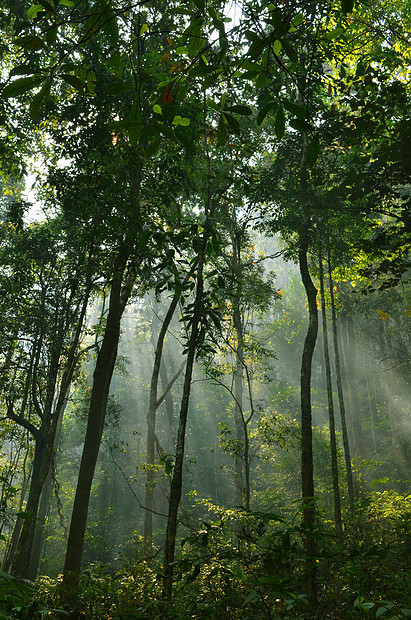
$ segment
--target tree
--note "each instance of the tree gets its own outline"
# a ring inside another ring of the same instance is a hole
[[[81,334],[91,288],[90,275],[87,268],[87,257],[80,253],[75,258],[74,249],[68,247],[72,240],[62,228],[61,221],[56,220],[47,224],[34,226],[30,229],[16,226],[10,237],[8,247],[3,246],[3,269],[14,270],[13,278],[19,283],[22,302],[11,332],[14,336],[14,347],[6,355],[8,369],[3,387],[8,392],[5,398],[7,405],[7,417],[30,431],[35,443],[30,488],[25,510],[28,518],[24,520],[16,553],[13,563],[13,573],[27,577],[35,525],[35,521],[42,488],[48,473],[53,453],[57,426],[62,415],[77,362]],[[13,288],[6,285],[5,298],[12,304],[10,295],[14,293]],[[4,265],[5,260],[15,262]]]

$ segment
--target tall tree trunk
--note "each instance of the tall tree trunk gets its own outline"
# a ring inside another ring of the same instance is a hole
[[[342,377],[338,341],[337,322],[331,266],[330,251],[328,246],[328,256],[327,258],[328,266],[329,288],[331,301],[332,317],[333,339],[335,364],[340,413],[344,452],[346,471],[347,484],[350,508],[353,513],[355,501],[353,479],[351,462],[350,447],[347,428],[345,406],[344,395],[342,385]]]
[[[202,312],[203,294],[203,275],[205,244],[207,240],[205,237],[200,248],[198,259],[196,292],[191,323],[191,330],[187,348],[187,362],[180,410],[176,449],[176,456],[170,488],[168,516],[166,534],[163,570],[163,598],[170,600],[172,596],[172,589],[173,567],[177,529],[178,513],[182,490],[184,455],[187,417],[195,352],[198,338],[200,320]]]
[[[86,432],[72,513],[63,576],[63,596],[70,603],[77,604],[77,590],[80,574],[86,524],[92,483],[104,427],[108,396],[119,344],[121,319],[136,279],[138,256],[135,251],[141,225],[140,193],[142,169],[137,167],[133,182],[128,224],[123,244],[119,249],[114,265],[106,324],[102,341],[97,357],[93,378]],[[142,160],[138,160],[139,166]]]
[[[342,528],[341,505],[338,468],[337,441],[336,438],[335,421],[334,406],[332,389],[331,368],[329,350],[327,320],[325,298],[324,275],[322,253],[321,232],[318,228],[319,254],[319,273],[321,301],[323,342],[326,382],[329,420],[331,464],[334,504],[334,518],[336,531],[340,536],[342,533]]]
[[[315,574],[315,542],[313,532],[315,520],[314,490],[312,433],[311,386],[312,360],[316,342],[318,329],[318,319],[316,299],[317,291],[311,278],[308,266],[308,260],[309,234],[311,225],[310,210],[307,186],[308,182],[307,159],[307,137],[304,133],[300,173],[301,221],[299,235],[299,264],[302,281],[306,292],[309,311],[309,323],[305,339],[302,357],[300,382],[301,390],[301,463],[302,483],[303,523],[305,527],[304,544],[306,558],[305,573],[305,585],[311,609],[315,610],[317,604]]]
[[[93,381],[86,432],[73,507],[64,569],[63,584],[65,595],[69,601],[75,595],[80,573],[85,531],[91,487],[103,432],[105,419],[107,402],[111,380],[117,355],[120,332],[120,324],[122,315],[131,291],[133,278],[129,279],[127,286],[122,286],[128,258],[124,253],[118,257],[111,285],[108,314],[103,339],[97,358],[93,377]]]

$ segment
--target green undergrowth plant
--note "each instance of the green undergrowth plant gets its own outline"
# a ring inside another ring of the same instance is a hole
[[[199,620],[278,620],[309,618],[326,619],[362,618],[395,620],[411,617],[411,610],[408,605],[410,581],[409,577],[411,497],[391,491],[371,492],[358,506],[354,516],[345,515],[343,537],[338,537],[332,524],[317,504],[317,524],[313,533],[316,543],[318,607],[315,613],[309,609],[304,589],[303,529],[299,509],[292,519],[273,512],[248,511],[238,508],[226,509],[204,500],[199,503],[204,515],[197,526],[183,532],[174,564],[173,601],[162,600],[162,575],[161,550],[117,570],[105,564],[90,565],[80,579],[77,617],[92,620],[180,620],[192,618]],[[0,618],[18,618],[63,617],[71,610],[63,609],[59,597],[61,579],[39,578],[34,586],[19,582],[5,573],[0,573]]]

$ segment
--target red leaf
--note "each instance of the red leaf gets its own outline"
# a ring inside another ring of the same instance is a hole
[[[163,103],[166,101],[171,104],[171,94],[172,84],[168,85],[165,91],[162,102]]]

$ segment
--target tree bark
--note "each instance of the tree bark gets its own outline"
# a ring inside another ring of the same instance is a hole
[[[233,301],[233,321],[236,338],[235,357],[234,382],[233,390],[234,396],[234,414],[236,434],[235,465],[235,505],[243,508],[245,499],[244,488],[244,475],[246,466],[245,459],[245,436],[246,430],[244,425],[243,402],[243,393],[244,381],[243,376],[244,354],[243,329],[241,313],[239,307],[241,291],[237,290],[236,297]]]
[[[311,609],[315,610],[317,603],[315,576],[315,541],[313,535],[313,531],[315,520],[313,465],[311,385],[312,362],[318,331],[318,319],[316,299],[317,291],[311,278],[308,266],[308,239],[311,226],[310,209],[307,188],[308,177],[307,166],[307,138],[304,134],[300,173],[301,221],[299,235],[299,264],[302,281],[306,292],[309,311],[309,323],[304,343],[301,365],[300,385],[301,389],[301,465],[304,537],[304,546],[306,558],[305,573],[305,587]]]
[[[349,387],[351,406],[351,417],[353,432],[353,446],[356,456],[364,458],[365,454],[364,442],[361,419],[360,402],[359,404],[356,366],[356,347],[354,325],[352,313],[348,312],[345,319],[347,330],[347,345],[346,366],[347,382]]]
[[[153,516],[155,476],[154,468],[155,458],[155,436],[156,413],[158,406],[157,399],[158,383],[161,370],[162,356],[165,337],[179,300],[181,295],[181,289],[177,289],[172,300],[161,327],[157,340],[150,389],[149,409],[147,415],[147,467],[145,497],[144,536],[144,544],[146,552],[150,551],[152,547],[153,537]]]
[[[353,480],[350,451],[350,446],[347,427],[344,396],[342,385],[342,379],[338,340],[336,311],[333,286],[330,252],[328,247],[328,258],[327,256],[328,268],[329,286],[331,302],[334,353],[336,374],[340,413],[344,452],[348,493],[351,512],[354,512],[354,507],[355,501]]]
[[[391,393],[390,386],[394,384],[391,371],[387,347],[384,320],[380,317],[378,320],[380,349],[384,373],[384,378],[383,382],[385,390],[387,411],[391,434],[392,450],[395,469],[398,475],[407,478],[406,455],[403,444],[401,440],[397,417],[391,403]]]
[[[69,601],[75,593],[79,579],[91,487],[103,432],[105,419],[107,402],[111,380],[117,355],[120,332],[120,321],[131,290],[132,280],[126,288],[122,286],[127,264],[127,256],[123,251],[118,257],[117,263],[111,285],[108,314],[102,343],[97,358],[93,377],[93,381],[86,432],[71,520],[63,577],[63,588]]]
[[[204,256],[206,240],[205,238],[199,251],[197,273],[197,283],[191,325],[191,330],[187,348],[187,362],[180,410],[176,449],[176,456],[170,488],[168,516],[166,534],[163,570],[163,598],[170,601],[172,597],[172,589],[173,567],[177,529],[178,513],[182,490],[184,455],[187,418],[193,368],[195,353],[199,331],[199,326],[202,312],[203,292],[203,278]]]
[[[321,299],[322,321],[323,342],[326,382],[329,420],[330,442],[331,464],[334,504],[334,519],[337,534],[342,535],[342,530],[341,503],[338,470],[337,441],[336,437],[335,420],[330,361],[329,350],[327,320],[325,298],[324,275],[322,252],[321,233],[318,228],[319,254],[319,274]]]

